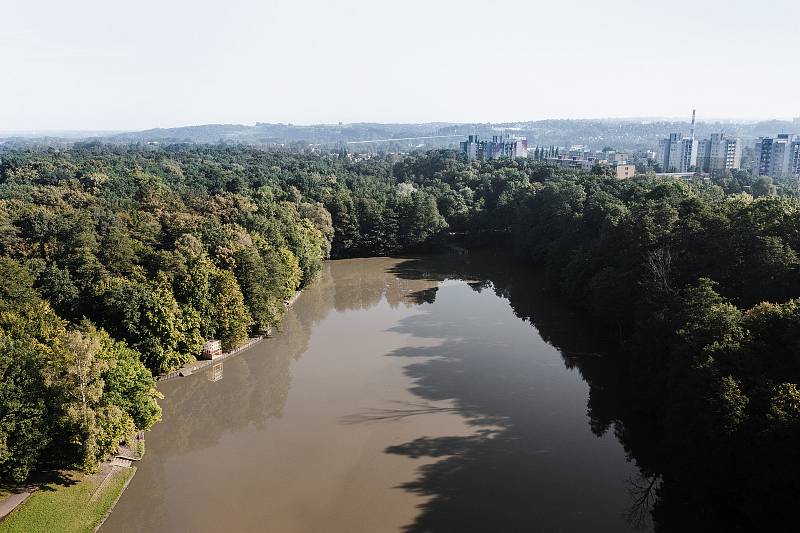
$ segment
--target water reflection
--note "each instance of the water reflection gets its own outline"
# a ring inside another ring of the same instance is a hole
[[[206,379],[210,382],[216,382],[221,380],[224,376],[224,363],[220,362],[212,365],[209,369],[205,371]]]
[[[516,316],[535,327],[542,339],[559,350],[565,368],[577,371],[589,386],[587,403],[588,423],[592,433],[600,437],[611,435],[622,445],[634,468],[626,479],[627,500],[621,514],[630,527],[638,530],[679,531],[709,531],[724,526],[727,531],[753,530],[741,516],[731,496],[743,493],[734,484],[716,492],[699,494],[691,480],[702,481],[703,486],[720,487],[713,474],[696,471],[689,475],[669,469],[678,455],[693,455],[693,450],[666,449],[662,437],[662,428],[635,409],[638,391],[630,389],[630,367],[616,353],[618,342],[613,331],[597,329],[551,296],[530,269],[516,265],[513,259],[476,253],[455,262],[433,257],[407,260],[395,266],[394,274],[408,278],[481,280],[469,284],[477,292],[488,290],[508,300]],[[498,377],[479,366],[487,354],[496,354],[496,343],[485,345],[486,333],[476,328],[451,333],[459,340],[445,346],[436,360],[409,366],[407,371],[415,380],[415,393],[424,398],[457,397],[462,414],[477,421],[487,417],[503,431],[465,439],[419,439],[386,451],[411,456],[450,456],[444,461],[424,468],[420,477],[405,485],[405,489],[433,496],[407,531],[449,531],[451,523],[475,531],[491,530],[496,524],[482,512],[471,512],[485,490],[503,494],[503,501],[510,505],[495,509],[510,519],[500,530],[525,530],[520,524],[535,524],[536,530],[571,530],[567,522],[541,520],[536,510],[537,502],[558,507],[570,499],[568,493],[554,503],[538,497],[525,503],[523,495],[535,490],[535,471],[527,471],[526,482],[504,491],[507,477],[537,463],[522,456],[522,450],[536,450],[538,435],[527,431],[532,416],[511,401],[500,403],[475,392],[481,390],[505,390],[522,399],[523,383],[510,386],[508,379],[500,383],[487,382],[487,377]],[[424,336],[432,325],[411,320],[401,326]],[[483,380],[482,387],[462,387],[472,368],[473,380]],[[406,350],[397,355],[412,357],[425,356],[423,352]],[[570,469],[550,473],[556,479]],[[539,408],[525,399],[531,410]],[[750,505],[764,505],[751,499]],[[594,476],[587,471],[585,480]],[[579,506],[580,498],[572,500]]]
[[[634,501],[650,501],[630,493],[640,475],[617,440],[626,429],[619,421],[625,404],[614,391],[614,375],[603,356],[610,346],[578,325],[574,317],[548,302],[529,275],[471,257],[402,260],[376,259],[332,262],[288,314],[281,333],[225,363],[224,380],[195,376],[163,384],[164,421],[150,434],[146,459],[103,531],[618,531],[631,529],[625,517]],[[584,380],[604,385],[589,388]]]
[[[177,477],[171,472],[175,459],[218,447],[223,434],[242,431],[251,425],[265,429],[269,419],[280,416],[285,406],[291,381],[289,369],[290,362],[303,353],[308,337],[307,328],[291,313],[284,324],[286,334],[274,339],[275,348],[268,357],[251,357],[239,356],[227,361],[228,370],[224,380],[198,379],[200,375],[164,383],[160,388],[165,395],[162,405],[164,418],[147,437],[147,453],[133,481],[110,518],[103,527],[103,531],[192,531],[174,524],[176,510],[173,503],[175,491],[181,491],[193,478],[191,472]],[[269,383],[268,387],[256,386],[263,382]]]
[[[441,280],[449,278],[481,279],[469,285],[479,294],[492,287],[494,293],[478,299],[448,293],[448,301],[437,302],[426,315],[406,318],[395,329],[419,337],[447,338],[441,345],[425,348],[402,348],[389,355],[414,359],[404,370],[413,380],[412,392],[426,400],[454,399],[457,411],[479,430],[473,435],[462,437],[419,438],[387,449],[389,453],[413,457],[443,458],[422,468],[419,477],[402,485],[407,490],[430,497],[407,531],[620,531],[630,528],[623,518],[632,502],[623,484],[637,474],[635,469],[624,464],[624,456],[615,454],[616,438],[596,439],[615,423],[609,419],[593,424],[597,437],[586,431],[586,398],[580,384],[561,369],[547,367],[553,361],[540,356],[542,348],[532,337],[529,324],[508,322],[496,304],[497,297],[534,289],[529,277],[516,277],[510,268],[503,268],[505,279],[486,278],[496,268],[492,262],[470,261],[468,268],[438,259],[405,261],[393,270],[402,277]],[[605,349],[597,340],[575,328],[575,318],[555,307],[559,328],[540,335],[551,344],[560,331],[569,332],[569,350],[561,348],[567,367],[583,371],[582,355]],[[517,316],[529,319],[533,316],[515,309]]]

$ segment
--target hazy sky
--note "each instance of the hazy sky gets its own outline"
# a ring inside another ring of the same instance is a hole
[[[3,0],[0,16],[0,131],[56,129],[137,129],[207,123],[294,122],[477,122],[592,117],[687,116],[695,106],[700,118],[721,117],[800,117],[800,43],[797,39],[800,3],[795,0],[663,0],[562,0],[543,2],[532,0],[338,0],[139,0],[133,3],[110,0]]]

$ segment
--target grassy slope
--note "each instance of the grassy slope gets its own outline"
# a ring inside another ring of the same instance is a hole
[[[70,478],[78,483],[68,485],[58,484],[50,484],[35,492],[18,508],[0,523],[0,533],[91,533],[116,501],[127,481],[135,473],[135,468],[123,468],[116,471],[96,501],[89,501],[103,477],[72,474]]]

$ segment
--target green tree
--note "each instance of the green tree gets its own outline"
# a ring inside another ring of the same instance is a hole
[[[111,451],[100,445],[100,440],[107,444],[108,440],[101,437],[102,431],[111,425],[99,420],[97,409],[103,392],[104,384],[102,377],[108,366],[107,361],[99,358],[100,340],[96,334],[84,334],[79,331],[70,331],[65,334],[62,349],[57,351],[44,371],[45,385],[53,396],[58,399],[57,424],[66,440],[63,444],[70,448],[69,456],[75,456],[75,465],[90,472],[96,468],[98,458]]]
[[[210,280],[212,289],[212,304],[214,311],[213,319],[215,324],[216,334],[221,341],[224,349],[229,350],[238,346],[247,339],[247,332],[252,320],[245,304],[242,292],[233,274],[225,270],[219,270],[213,274]]]
[[[116,341],[103,330],[96,331],[89,325],[89,334],[98,336],[100,341],[99,358],[107,362],[107,369],[103,375],[104,387],[101,404],[107,406],[115,406],[128,415],[137,430],[148,430],[161,419],[161,409],[156,401],[164,397],[156,390],[156,381],[141,361],[138,353],[123,342]]]
[[[189,329],[182,319],[181,310],[171,291],[165,278],[161,277],[158,281],[145,283],[121,279],[109,280],[101,294],[101,303],[104,309],[102,324],[112,333],[125,340],[141,353],[145,364],[155,373],[163,373],[178,368],[190,360],[196,353],[180,352],[181,348],[199,350],[198,346],[186,346],[187,333]]]
[[[24,481],[32,470],[40,464],[42,452],[51,444],[54,436],[50,423],[42,374],[47,358],[47,348],[28,339],[15,339],[4,332],[0,335],[0,422],[0,478],[20,482]],[[3,320],[4,329],[8,326],[8,322]]]
[[[772,196],[776,194],[776,188],[772,178],[768,176],[761,176],[756,180],[751,189],[753,196],[757,197],[764,196]]]

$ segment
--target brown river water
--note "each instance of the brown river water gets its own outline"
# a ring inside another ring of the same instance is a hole
[[[638,471],[615,436],[614,426],[597,429],[588,380],[602,350],[581,321],[544,299],[534,275],[490,254],[412,259],[381,258],[331,261],[288,313],[281,332],[211,370],[160,384],[164,417],[147,436],[147,452],[133,480],[100,532],[379,532],[634,531],[629,517],[633,498],[631,488]],[[572,355],[553,345],[575,347]]]

